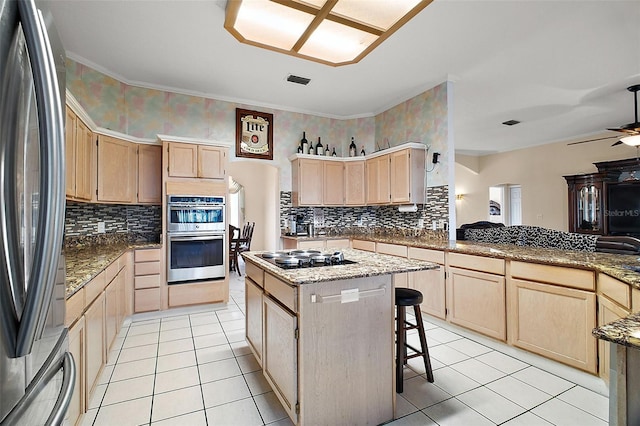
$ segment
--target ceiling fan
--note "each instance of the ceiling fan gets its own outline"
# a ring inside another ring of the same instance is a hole
[[[620,138],[619,140],[612,144],[613,147],[624,143],[631,146],[640,146],[640,123],[638,119],[638,91],[640,91],[640,84],[628,86],[627,91],[634,93],[634,113],[635,122],[623,125],[618,128],[610,128],[606,130],[624,133],[625,135],[621,137],[619,136],[612,136],[593,139],[570,143],[567,145],[574,145],[596,141],[616,138]]]

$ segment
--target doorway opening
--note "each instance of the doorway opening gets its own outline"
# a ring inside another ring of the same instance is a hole
[[[489,187],[489,202],[488,221],[495,223],[502,223],[507,226],[522,225],[521,185],[517,184],[503,184]]]

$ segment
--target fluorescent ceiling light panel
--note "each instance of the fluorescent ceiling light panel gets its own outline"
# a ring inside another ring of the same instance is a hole
[[[429,4],[433,0],[235,0],[228,0],[224,27],[239,41],[256,46],[334,66],[345,65],[358,62],[393,33]]]

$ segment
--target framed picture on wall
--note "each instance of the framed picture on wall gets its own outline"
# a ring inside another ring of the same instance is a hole
[[[273,160],[273,116],[272,114],[236,108],[236,156],[241,157]]]

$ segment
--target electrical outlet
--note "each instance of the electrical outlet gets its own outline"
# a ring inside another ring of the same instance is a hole
[[[105,222],[101,222],[103,221],[97,223],[97,232],[100,233],[105,233]]]
[[[440,219],[438,225],[438,229],[442,229],[440,230],[446,229],[446,220],[442,219]]]
[[[418,225],[417,223],[418,228],[422,229],[423,227],[424,229],[424,220],[425,219],[422,218],[418,219]]]

